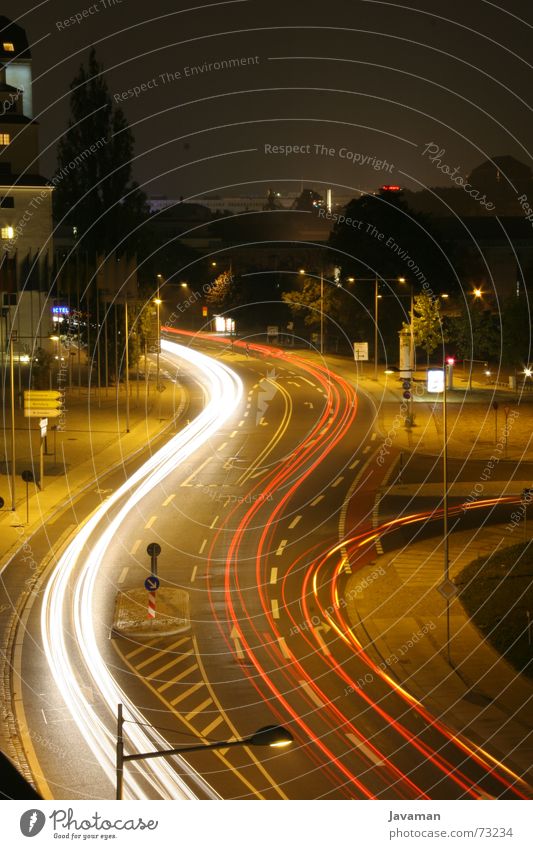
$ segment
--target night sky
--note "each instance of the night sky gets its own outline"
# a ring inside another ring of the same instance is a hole
[[[151,90],[120,102],[136,136],[135,176],[148,195],[191,196],[207,192],[264,195],[269,186],[282,192],[312,185],[319,189],[331,185],[342,196],[395,181],[409,188],[451,184],[422,151],[430,141],[445,151],[441,160],[465,175],[487,157],[509,153],[531,166],[530,144],[532,127],[531,95],[533,11],[527,0],[506,0],[505,4],[475,0],[383,2],[379,0],[340,0],[330,3],[313,0],[233,0],[209,4],[160,0],[152,4],[135,0],[100,0],[93,6],[83,0],[5,3],[2,12],[26,28],[33,53],[35,106],[41,126],[42,170],[49,177],[55,168],[55,142],[67,124],[69,83],[94,43],[113,94],[153,81]],[[248,64],[187,77],[185,68],[244,57]],[[303,145],[302,152],[287,156],[265,152],[265,145]],[[56,23],[91,7],[95,11],[80,23],[61,29]],[[340,155],[341,149],[357,155],[357,165]],[[372,159],[387,161],[380,171],[371,168]],[[334,151],[315,155],[315,144]]]

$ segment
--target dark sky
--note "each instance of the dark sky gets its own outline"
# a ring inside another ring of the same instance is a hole
[[[385,2],[378,0],[272,0],[203,3],[196,1],[97,0],[94,13],[80,23],[61,30],[56,23],[92,6],[84,0],[19,1],[4,4],[3,12],[24,26],[33,45],[34,99],[41,123],[42,169],[49,176],[55,168],[54,143],[65,127],[68,113],[68,85],[92,43],[106,68],[110,91],[116,94],[155,79],[152,89],[121,104],[136,136],[135,175],[149,195],[185,196],[216,191],[228,194],[264,194],[269,185],[279,190],[297,188],[301,182],[318,187],[334,186],[340,195],[394,181],[408,187],[450,183],[422,152],[429,142],[445,150],[441,160],[465,173],[488,157],[508,152],[531,166],[532,113],[533,13],[530,0],[468,0]],[[259,57],[255,63],[186,78],[185,67],[242,57]],[[309,152],[286,156],[264,153],[266,145],[309,145]],[[388,161],[391,169],[378,171],[360,163],[363,158]],[[333,155],[314,155],[314,144],[334,149]],[[359,156],[358,165],[340,155],[341,147]],[[181,78],[163,83],[161,75],[178,73]]]

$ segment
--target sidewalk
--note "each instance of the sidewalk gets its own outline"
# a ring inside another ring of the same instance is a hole
[[[0,460],[0,493],[5,503],[0,512],[0,566],[7,562],[21,542],[21,527],[26,538],[48,521],[61,504],[74,497],[93,483],[103,500],[107,493],[105,488],[98,490],[98,478],[119,467],[148,446],[165,430],[174,428],[176,416],[184,399],[184,394],[179,385],[163,375],[160,383],[166,387],[158,399],[153,377],[149,383],[147,392],[144,380],[137,385],[135,380],[130,381],[130,432],[126,434],[126,389],[121,385],[118,396],[115,388],[88,391],[87,387],[67,389],[64,430],[54,435],[51,429],[55,419],[48,419],[48,454],[44,459],[44,490],[40,490],[36,483],[29,483],[29,523],[26,522],[26,486],[21,477],[23,470],[32,470],[36,479],[39,474],[39,451],[40,435],[37,419],[23,419],[22,411],[16,409],[16,479],[15,483],[16,511],[11,511],[11,436],[9,407],[5,413]]]
[[[346,587],[348,616],[357,637],[370,656],[428,709],[445,723],[485,748],[529,781],[533,780],[533,729],[531,721],[533,706],[533,681],[517,672],[481,637],[456,597],[450,604],[450,666],[446,650],[446,603],[437,588],[443,581],[443,561],[442,540],[433,538],[379,556],[373,564],[351,576]],[[502,526],[487,526],[482,529],[464,531],[450,535],[450,576],[452,581],[465,565],[480,555],[492,553],[497,546],[515,544],[518,540]],[[383,568],[385,574],[363,589],[365,572]]]
[[[448,392],[448,451],[450,457],[490,457],[495,447],[504,437],[506,406],[512,423],[502,458],[516,461],[533,460],[533,392],[522,394],[473,379],[471,391],[459,372],[454,376],[454,389]],[[373,377],[373,365],[365,362],[363,372],[353,360],[336,355],[321,355],[308,351],[297,351],[298,356],[327,366],[347,379],[363,394],[369,397],[375,406],[376,416],[375,426],[382,441],[389,437],[398,450],[431,454],[441,454],[443,438],[442,397],[425,393],[423,386],[424,372],[416,373],[413,408],[415,420],[413,428],[406,428],[402,418],[403,389],[398,374],[385,375],[383,365],[376,381]],[[492,406],[495,400],[499,406],[496,412]],[[512,411],[519,411],[515,419]]]

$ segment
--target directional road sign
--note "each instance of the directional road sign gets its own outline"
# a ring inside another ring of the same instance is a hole
[[[158,577],[154,575],[152,575],[145,579],[144,585],[147,591],[152,592],[158,589],[160,585],[160,581]]]
[[[29,390],[24,392],[24,416],[27,417],[51,418],[58,417],[61,413],[61,408],[63,401],[62,393],[58,391],[36,390]]]

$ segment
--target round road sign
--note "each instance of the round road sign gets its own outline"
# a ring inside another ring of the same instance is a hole
[[[151,543],[147,545],[147,554],[151,557],[155,555],[155,556],[159,556],[161,552],[161,547],[158,543],[154,542]]]

